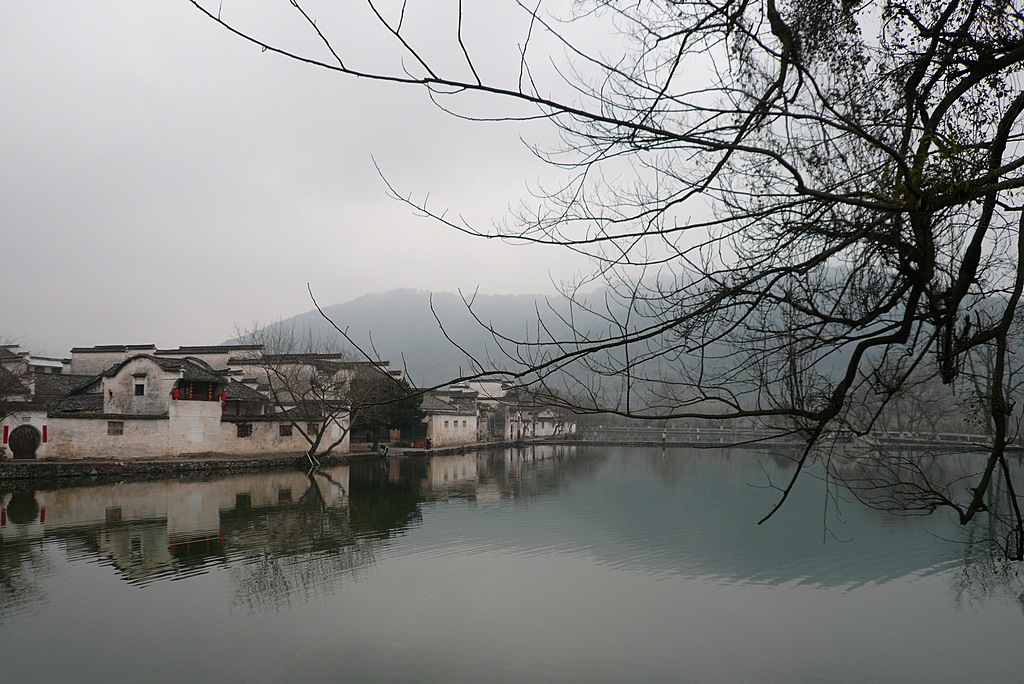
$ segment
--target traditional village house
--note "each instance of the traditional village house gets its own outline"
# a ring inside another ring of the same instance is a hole
[[[477,421],[478,417],[475,393],[458,388],[454,392],[450,389],[431,392],[424,395],[420,408],[425,414],[423,421],[427,427],[427,433],[433,446],[438,447],[473,444],[477,438]]]
[[[293,427],[298,426],[308,433],[317,432],[323,425],[323,441],[329,445],[341,440],[343,451],[348,450],[350,443],[349,407],[355,374],[362,366],[387,370],[388,362],[352,361],[337,353],[308,353],[266,354],[257,346],[255,351],[228,358],[228,366],[241,373],[245,383],[256,382],[255,388],[268,398],[274,409],[290,419]]]
[[[74,348],[68,360],[35,357],[12,346],[0,347],[0,367],[20,380],[5,398],[3,453],[24,458],[42,458],[48,456],[138,458],[210,453],[235,454],[303,453],[310,447],[304,436],[322,430],[322,445],[337,443],[336,452],[349,450],[347,393],[359,364],[332,353],[266,355],[260,345],[193,346],[162,350],[152,345],[110,345]],[[537,403],[528,393],[498,380],[458,384],[424,395],[422,436],[429,435],[434,446],[443,447],[497,440],[515,441],[571,433],[573,424],[559,412]]]
[[[548,438],[571,433],[575,430],[574,423],[564,413],[549,406],[535,397],[533,393],[521,387],[512,386],[508,388],[502,400],[509,411],[509,441],[520,441],[528,439]]]
[[[555,409],[539,401],[524,389],[499,380],[479,380],[469,382],[468,387],[478,393],[478,402],[480,406],[481,442],[496,438],[506,441],[520,441],[524,439],[544,438],[568,435],[575,433],[575,423],[567,412]]]
[[[499,380],[484,380],[457,384],[426,394],[421,408],[426,414],[424,421],[434,446],[450,446],[492,441],[517,441],[571,434],[575,429],[575,423],[562,412],[538,402],[527,392]]]
[[[477,394],[478,422],[477,442],[502,441],[507,441],[509,432],[509,410],[504,398],[510,386],[506,381],[486,379],[469,381],[465,385]]]
[[[50,427],[47,412],[48,405],[56,399],[64,396],[89,379],[89,376],[72,375],[66,372],[67,361],[55,358],[33,355],[16,345],[2,345],[0,349],[0,430],[2,437],[0,444],[0,456],[11,455],[17,458],[45,457],[49,451]]]
[[[286,401],[253,361],[264,356],[259,345],[229,345],[158,350],[154,345],[111,345],[74,349],[67,361],[51,359],[34,360],[26,353],[6,348],[0,356],[3,368],[10,366],[24,382],[15,393],[8,393],[6,404],[18,410],[3,418],[5,451],[14,452],[8,445],[12,434],[19,448],[17,455],[23,458],[54,456],[136,458],[208,453],[239,454],[304,453],[310,446],[295,424],[319,430],[324,425],[324,440],[336,444],[335,451],[348,451],[347,410],[340,388],[332,396],[297,395]],[[353,364],[332,353],[282,359],[264,358],[303,378],[329,376],[334,387],[343,388],[352,374]]]
[[[128,458],[166,456],[208,452],[234,454],[302,452],[303,443],[278,438],[275,421],[262,421],[257,427],[255,420],[265,414],[264,399],[246,393],[243,385],[234,381],[227,370],[215,370],[201,360],[192,358],[166,358],[150,354],[136,354],[107,369],[51,407],[50,414],[53,433],[51,455],[71,457],[109,457]],[[227,412],[240,400],[247,400],[257,407],[241,421]],[[233,394],[232,404],[228,399],[229,388]]]

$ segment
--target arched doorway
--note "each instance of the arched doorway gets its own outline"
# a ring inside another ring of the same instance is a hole
[[[35,457],[35,453],[41,442],[41,436],[38,430],[29,425],[21,425],[14,429],[9,436],[9,446],[15,459],[31,459]]]

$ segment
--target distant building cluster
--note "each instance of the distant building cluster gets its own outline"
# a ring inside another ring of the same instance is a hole
[[[343,453],[352,450],[347,389],[360,368],[370,367],[396,378],[400,373],[389,370],[387,362],[351,361],[336,353],[276,355],[266,353],[261,345],[192,346],[158,350],[155,345],[116,345],[72,348],[69,359],[37,356],[14,345],[0,345],[0,456],[19,458],[149,458],[206,454],[250,455],[307,453],[311,434]],[[423,395],[421,409],[425,416],[417,428],[389,434],[389,441],[411,447],[438,447],[555,436],[573,431],[573,423],[557,411],[524,401],[515,388],[498,380],[455,385]]]
[[[443,446],[496,441],[510,442],[575,434],[575,423],[567,413],[538,403],[516,386],[499,380],[478,380],[457,384],[426,394],[421,408],[428,415],[424,420],[434,445]]]

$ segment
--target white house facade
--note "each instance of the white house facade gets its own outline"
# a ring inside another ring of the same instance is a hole
[[[427,427],[427,434],[433,447],[440,447],[464,445],[475,443],[477,435],[477,411],[475,405],[444,400],[437,394],[425,394],[420,408],[425,414],[424,421]]]
[[[188,347],[162,351],[149,344],[72,349],[72,357],[48,370],[31,369],[24,373],[24,396],[12,396],[2,417],[3,454],[17,458],[146,458],[206,454],[247,455],[272,454],[304,454],[310,447],[306,435],[323,432],[322,445],[334,445],[334,452],[348,451],[348,412],[342,405],[315,415],[309,411],[301,412],[303,422],[296,422],[296,407],[272,402],[249,360],[263,351],[254,345],[214,347]],[[335,358],[317,360],[331,363],[335,373],[344,373],[349,366]],[[232,364],[232,360],[242,352],[247,362]],[[305,357],[296,363],[311,363]]]

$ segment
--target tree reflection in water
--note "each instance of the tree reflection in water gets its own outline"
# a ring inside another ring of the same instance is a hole
[[[694,539],[703,532],[715,537],[734,532],[705,529],[711,521],[732,520],[745,540],[732,542],[741,551],[770,538],[756,530],[758,486],[773,486],[772,474],[783,479],[793,466],[786,452],[752,454],[749,450],[635,450],[626,464],[613,448],[530,447],[482,454],[365,462],[313,473],[278,472],[189,480],[130,482],[33,490],[23,487],[0,490],[7,523],[0,531],[0,621],[46,599],[41,578],[52,572],[43,542],[60,541],[71,560],[82,558],[111,566],[127,583],[142,584],[225,569],[232,588],[232,606],[253,612],[271,612],[337,592],[369,570],[395,538],[422,524],[424,504],[462,498],[477,506],[521,505],[594,481],[598,473],[609,468],[645,467],[666,489],[687,488],[686,500],[650,499],[642,490],[619,502],[622,513],[600,501],[602,524],[617,525],[630,540],[623,548],[635,551],[640,524],[652,526],[650,543],[679,544],[655,554],[670,572],[695,561],[686,536],[667,536],[687,528]],[[821,521],[827,537],[841,523],[850,493],[870,506],[907,514],[929,512],[928,500],[918,494],[970,488],[976,460],[967,454],[867,454],[860,452],[823,460],[815,472],[825,483],[827,507]],[[989,501],[989,514],[963,529],[950,525],[948,537],[964,541],[962,569],[954,581],[957,600],[973,602],[998,593],[1016,596],[1022,588],[1015,564],[1001,561],[998,550],[1007,539],[1001,522],[1006,499]],[[785,536],[779,551],[760,556],[759,577],[784,582],[793,563],[806,562],[813,551],[794,547],[796,561],[774,558],[786,552]],[[842,549],[834,549],[819,562],[842,566]],[[528,529],[515,530],[512,544],[529,544]],[[625,493],[605,487],[609,505]],[[716,566],[715,572],[727,577],[735,569]],[[712,542],[705,539],[701,549],[707,560]],[[738,555],[730,549],[720,557],[730,561]]]
[[[332,504],[324,495],[324,486],[344,487],[329,472],[307,473],[308,487],[292,505],[280,505],[269,510],[249,508],[226,511],[221,514],[221,528],[234,548],[241,549],[236,561],[231,564],[230,575],[234,593],[233,606],[244,606],[252,612],[276,611],[291,604],[334,593],[346,582],[354,580],[360,570],[373,564],[382,541],[396,530],[409,525],[417,516],[418,498],[405,496],[406,507],[395,506],[391,489],[402,489],[375,475],[378,469],[369,467],[354,467],[349,479],[348,497]]]
[[[115,669],[124,681],[176,681],[196,677],[195,662],[218,681],[327,681],[342,666],[352,678],[447,682],[534,678],[541,671],[596,681],[672,681],[694,675],[694,663],[708,662],[700,680],[813,679],[825,671],[840,681],[890,681],[864,665],[863,652],[900,667],[883,673],[909,682],[914,672],[960,675],[962,634],[980,634],[1002,663],[1017,667],[1019,656],[1007,656],[1021,618],[1019,579],[987,542],[994,528],[952,526],[941,513],[928,519],[898,518],[859,504],[821,462],[813,472],[830,485],[804,477],[782,515],[759,527],[756,522],[777,496],[764,481],[782,481],[793,466],[783,453],[736,449],[607,448],[541,448],[367,462],[319,473],[279,472],[187,481],[148,481],[35,491],[32,496],[47,520],[8,524],[0,532],[0,640],[12,657],[12,675],[25,681],[94,680]],[[792,633],[813,623],[805,655],[790,650]],[[36,643],[60,643],[62,658],[40,663]],[[823,525],[833,526],[842,543],[821,536]],[[938,473],[955,476],[949,461]],[[56,571],[42,578],[47,559]]]
[[[991,530],[981,530],[982,524],[968,526],[962,564],[960,571],[951,575],[951,591],[959,608],[968,605],[975,606],[999,597],[1016,597],[1024,611],[1024,583],[1019,562],[1008,560],[1002,550],[990,541]]]
[[[1021,514],[1018,496],[1012,486],[1014,472],[1021,469],[1020,457],[1004,459],[1005,469],[995,469],[985,490],[986,496],[975,519],[967,515],[967,509],[984,475],[987,454],[928,448],[891,449],[851,447],[833,451],[821,457],[826,463],[828,477],[840,483],[860,501],[868,506],[900,515],[927,515],[943,511],[951,511],[956,521],[968,528],[968,542],[977,547],[979,533],[988,545],[1010,559],[1020,559],[1024,550],[1024,538],[1020,533]]]

